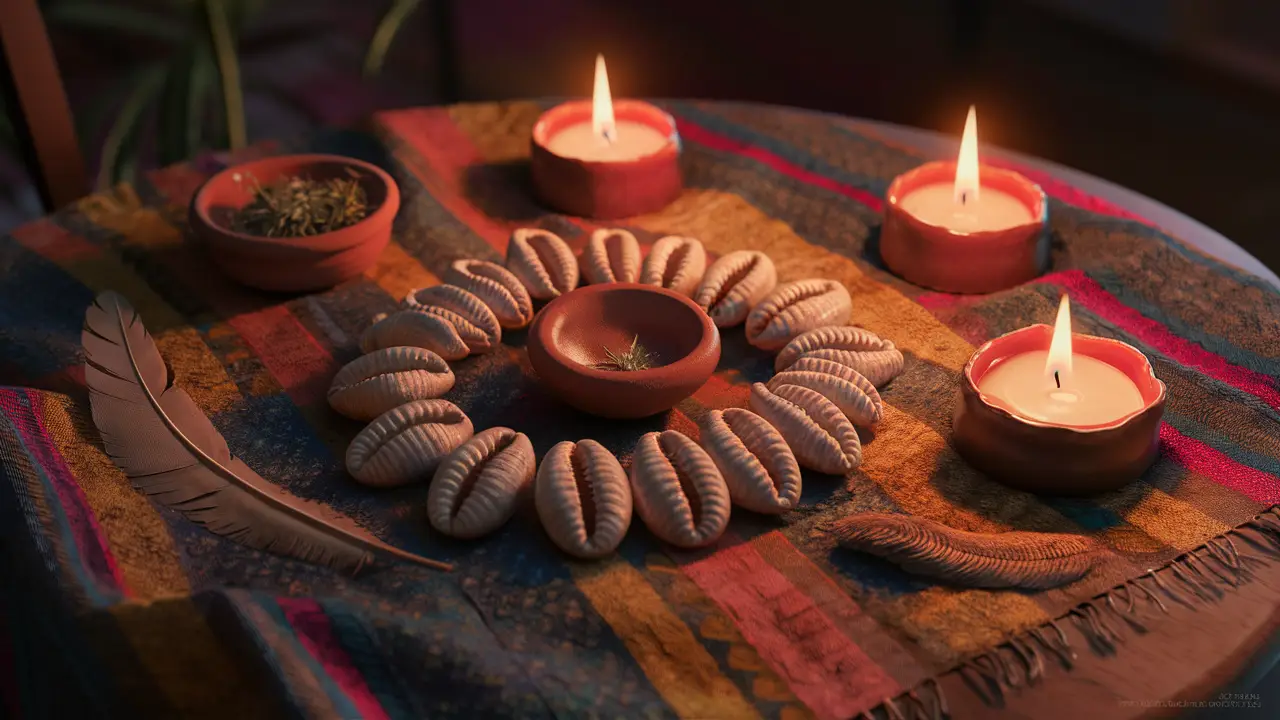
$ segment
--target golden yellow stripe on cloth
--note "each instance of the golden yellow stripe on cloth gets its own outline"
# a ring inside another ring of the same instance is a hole
[[[111,552],[127,585],[140,600],[187,595],[190,591],[188,579],[179,562],[179,555],[168,528],[147,498],[133,489],[129,481],[96,444],[84,440],[76,431],[77,421],[89,424],[88,408],[77,408],[69,397],[45,395],[42,408],[50,438],[75,477],[102,528]],[[84,417],[73,419],[72,412],[83,413]]]
[[[404,299],[410,291],[419,288],[438,284],[440,279],[426,269],[417,259],[409,254],[397,243],[393,241],[385,247],[374,267],[366,271],[366,276],[378,285],[391,297],[398,302]]]
[[[684,623],[667,608],[664,602],[636,568],[623,560],[614,559],[598,564],[573,564],[572,571],[576,585],[624,643],[660,695],[682,718],[743,718],[760,717],[753,705],[748,702],[733,683],[721,673],[717,663]]]
[[[169,708],[179,717],[228,717],[240,720],[271,717],[278,711],[267,698],[271,696],[252,672],[252,667],[231,654],[209,626],[201,612],[186,598],[150,603],[124,603],[112,607],[110,613],[141,664],[151,676],[154,685],[145,692],[160,689],[166,696]]]
[[[909,350],[917,358],[958,372],[975,349],[940,322],[927,310],[894,289],[869,277],[850,259],[803,240],[784,222],[771,218],[737,195],[713,190],[687,190],[675,203],[658,213],[637,218],[631,224],[659,233],[683,233],[699,238],[711,252],[722,254],[739,249],[759,250],[770,256],[777,267],[779,282],[818,276],[842,282],[854,297],[852,322],[893,340],[899,347]]]

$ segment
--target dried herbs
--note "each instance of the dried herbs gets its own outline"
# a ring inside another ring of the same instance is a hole
[[[365,218],[369,211],[367,195],[360,181],[360,174],[347,167],[347,176],[320,181],[305,177],[288,176],[263,187],[252,175],[248,177],[253,198],[249,204],[235,213],[233,224],[235,231],[252,235],[270,237],[299,237],[316,235],[341,229],[355,224]]]
[[[616,353],[607,347],[605,349],[607,360],[597,363],[593,367],[597,369],[616,371],[637,371],[653,368],[658,358],[638,343],[638,336],[635,336],[628,350],[621,353]]]

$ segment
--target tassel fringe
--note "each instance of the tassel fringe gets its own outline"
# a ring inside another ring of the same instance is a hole
[[[1280,505],[1276,505],[1237,528],[1175,558],[1161,570],[1153,569],[1070,610],[1066,615],[1024,633],[987,652],[968,659],[955,668],[967,686],[990,707],[1003,707],[1006,693],[1036,684],[1043,676],[1047,657],[1069,672],[1079,656],[1061,624],[1069,621],[1082,633],[1093,653],[1105,657],[1114,655],[1129,633],[1147,632],[1142,620],[1154,610],[1166,615],[1170,610],[1166,600],[1193,609],[1221,600],[1229,590],[1252,580],[1252,569],[1280,557]],[[860,718],[888,718],[892,720],[940,720],[950,717],[945,695],[937,677],[931,677],[907,693],[883,700],[879,706],[861,714]],[[1264,555],[1266,559],[1248,551],[1252,549]]]

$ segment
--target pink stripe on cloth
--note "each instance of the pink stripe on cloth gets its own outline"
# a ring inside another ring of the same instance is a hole
[[[336,363],[330,354],[310,333],[286,306],[278,305],[229,318],[228,323],[252,349],[297,405],[303,407],[319,403],[325,396],[330,380],[337,369]]]
[[[363,720],[379,720],[389,717],[365,681],[334,633],[330,620],[322,608],[313,599],[280,597],[276,600],[301,643],[321,665],[324,670],[358,710]]]
[[[1213,448],[1180,432],[1165,422],[1160,429],[1161,448],[1164,455],[1191,471],[1206,476],[1218,484],[1236,491],[1258,502],[1270,505],[1280,501],[1280,478],[1241,464]]]
[[[1040,185],[1047,195],[1053,198],[1096,213],[1113,217],[1132,220],[1154,227],[1154,223],[1105,199],[1092,195],[1056,178],[1048,173],[1030,168],[1018,163],[996,159],[985,159],[984,163],[1018,172]]]
[[[883,209],[883,199],[869,191],[844,184],[799,166],[765,149],[721,135],[687,120],[677,119],[677,129],[682,138],[717,151],[731,153],[757,161],[783,174],[811,185],[829,190],[850,198],[877,212]]]
[[[434,199],[439,202],[453,215],[501,253],[505,253],[508,238],[516,223],[498,220],[486,215],[466,198],[462,192],[466,168],[484,162],[468,136],[458,128],[445,108],[423,108],[378,114],[377,122],[406,144],[422,159],[423,163],[405,162],[406,166],[415,173]]]
[[[105,535],[87,499],[74,479],[74,475],[58,451],[49,440],[43,417],[42,399],[38,391],[25,391],[38,434],[33,436],[22,423],[13,423],[27,448],[45,470],[73,534],[73,538],[85,568],[100,582],[128,597],[132,595],[110,550]]]
[[[684,573],[731,616],[743,636],[801,700],[820,718],[848,718],[899,692],[899,684],[835,626],[810,597],[789,582],[748,543],[726,546],[734,540],[726,538],[712,555],[683,564]]]
[[[1039,282],[1058,284],[1069,292],[1073,300],[1101,317],[1117,325],[1143,342],[1174,360],[1259,398],[1274,408],[1280,409],[1280,393],[1267,376],[1234,364],[1196,344],[1175,335],[1162,325],[1127,306],[1078,269],[1045,275]]]

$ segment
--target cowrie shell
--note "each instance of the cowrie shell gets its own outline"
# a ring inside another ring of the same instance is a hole
[[[356,420],[369,421],[398,406],[416,400],[439,398],[454,386],[455,377],[445,361],[431,350],[414,347],[389,347],[363,356],[347,364],[335,374],[327,396],[330,406],[342,415]]]
[[[772,260],[764,253],[744,250],[729,253],[716,260],[707,271],[694,297],[695,302],[707,312],[718,327],[730,327],[744,322],[752,308],[761,302],[776,287],[776,271]]]
[[[865,377],[878,389],[902,372],[904,365],[904,356],[891,341],[884,339],[865,329],[848,326],[828,326],[806,332],[796,337],[780,351],[775,361],[775,370],[794,369],[812,369],[796,365],[801,359],[810,358],[831,361],[850,367]]]
[[[569,554],[582,558],[599,558],[613,552],[622,540],[631,522],[633,499],[627,476],[615,456],[596,441],[585,439],[576,443],[569,441],[558,443],[542,458],[535,483],[535,503],[538,515],[548,535],[555,544]]]
[[[533,299],[549,300],[571,291],[577,286],[579,275],[578,263],[571,249],[558,235],[545,230],[525,228],[514,230],[507,247],[506,266],[524,285]]]
[[[719,470],[705,450],[686,436],[676,431],[650,432],[641,437],[634,452],[630,472],[630,479],[636,512],[657,537],[677,547],[692,548],[704,546],[713,542],[723,534],[729,520],[731,507],[729,491]]]
[[[641,250],[638,242],[632,233],[624,229],[598,229],[593,232],[583,253],[580,263],[581,272],[587,283],[600,284],[619,282],[624,283],[636,283],[640,275],[641,257]]]
[[[679,236],[666,236],[655,242],[643,264],[640,279],[641,283],[660,286],[691,297],[702,279],[706,268],[706,254],[702,243],[697,239]]]
[[[368,353],[389,347],[408,346],[424,348],[432,351],[447,361],[461,360],[471,351],[453,323],[440,315],[417,310],[401,310],[377,322],[364,333],[360,342],[361,351]]]
[[[861,442],[854,427],[838,408],[819,393],[808,388],[794,385],[783,385],[772,391],[759,382],[752,385],[748,404],[750,409],[764,418],[778,430],[793,451],[800,465],[826,474],[844,474],[859,466],[861,459]]]
[[[482,300],[491,309],[503,329],[519,329],[525,327],[532,321],[534,313],[531,299],[522,282],[506,268],[491,262],[478,260],[460,260],[453,262],[443,278],[445,283],[461,287]]]
[[[444,458],[473,434],[472,422],[458,407],[447,401],[434,399],[413,401],[380,415],[353,439],[346,453],[346,466],[350,474],[363,484],[383,488],[400,486],[430,478]]]
[[[796,508],[802,489],[802,475],[794,454],[779,431],[760,415],[741,408],[708,411],[701,428],[701,444],[721,472],[734,503],[751,511],[769,514],[780,514]]]
[[[877,424],[883,417],[883,404],[880,395],[868,380],[851,368],[830,361],[816,360],[809,363],[816,370],[789,370],[774,376],[767,385],[772,391],[783,385],[796,385],[817,391],[836,405],[854,425],[867,427]]]
[[[835,280],[809,279],[791,282],[779,286],[751,311],[746,321],[746,336],[749,343],[764,350],[777,350],[802,333],[824,326],[842,324],[848,320],[852,311],[851,298],[846,288]]]
[[[501,326],[491,309],[477,296],[457,286],[446,284],[414,289],[407,295],[402,304],[405,309],[416,309],[439,308],[460,317],[483,334],[483,339],[474,343],[465,336],[464,338],[472,352],[480,352],[496,348],[501,343]],[[463,328],[458,328],[461,335]]]
[[[515,513],[520,492],[534,480],[536,462],[533,447],[526,435],[504,427],[493,427],[476,434],[458,447],[443,461],[435,473],[428,495],[427,504],[429,522],[438,531],[453,537],[467,539],[481,537],[501,527]]]

